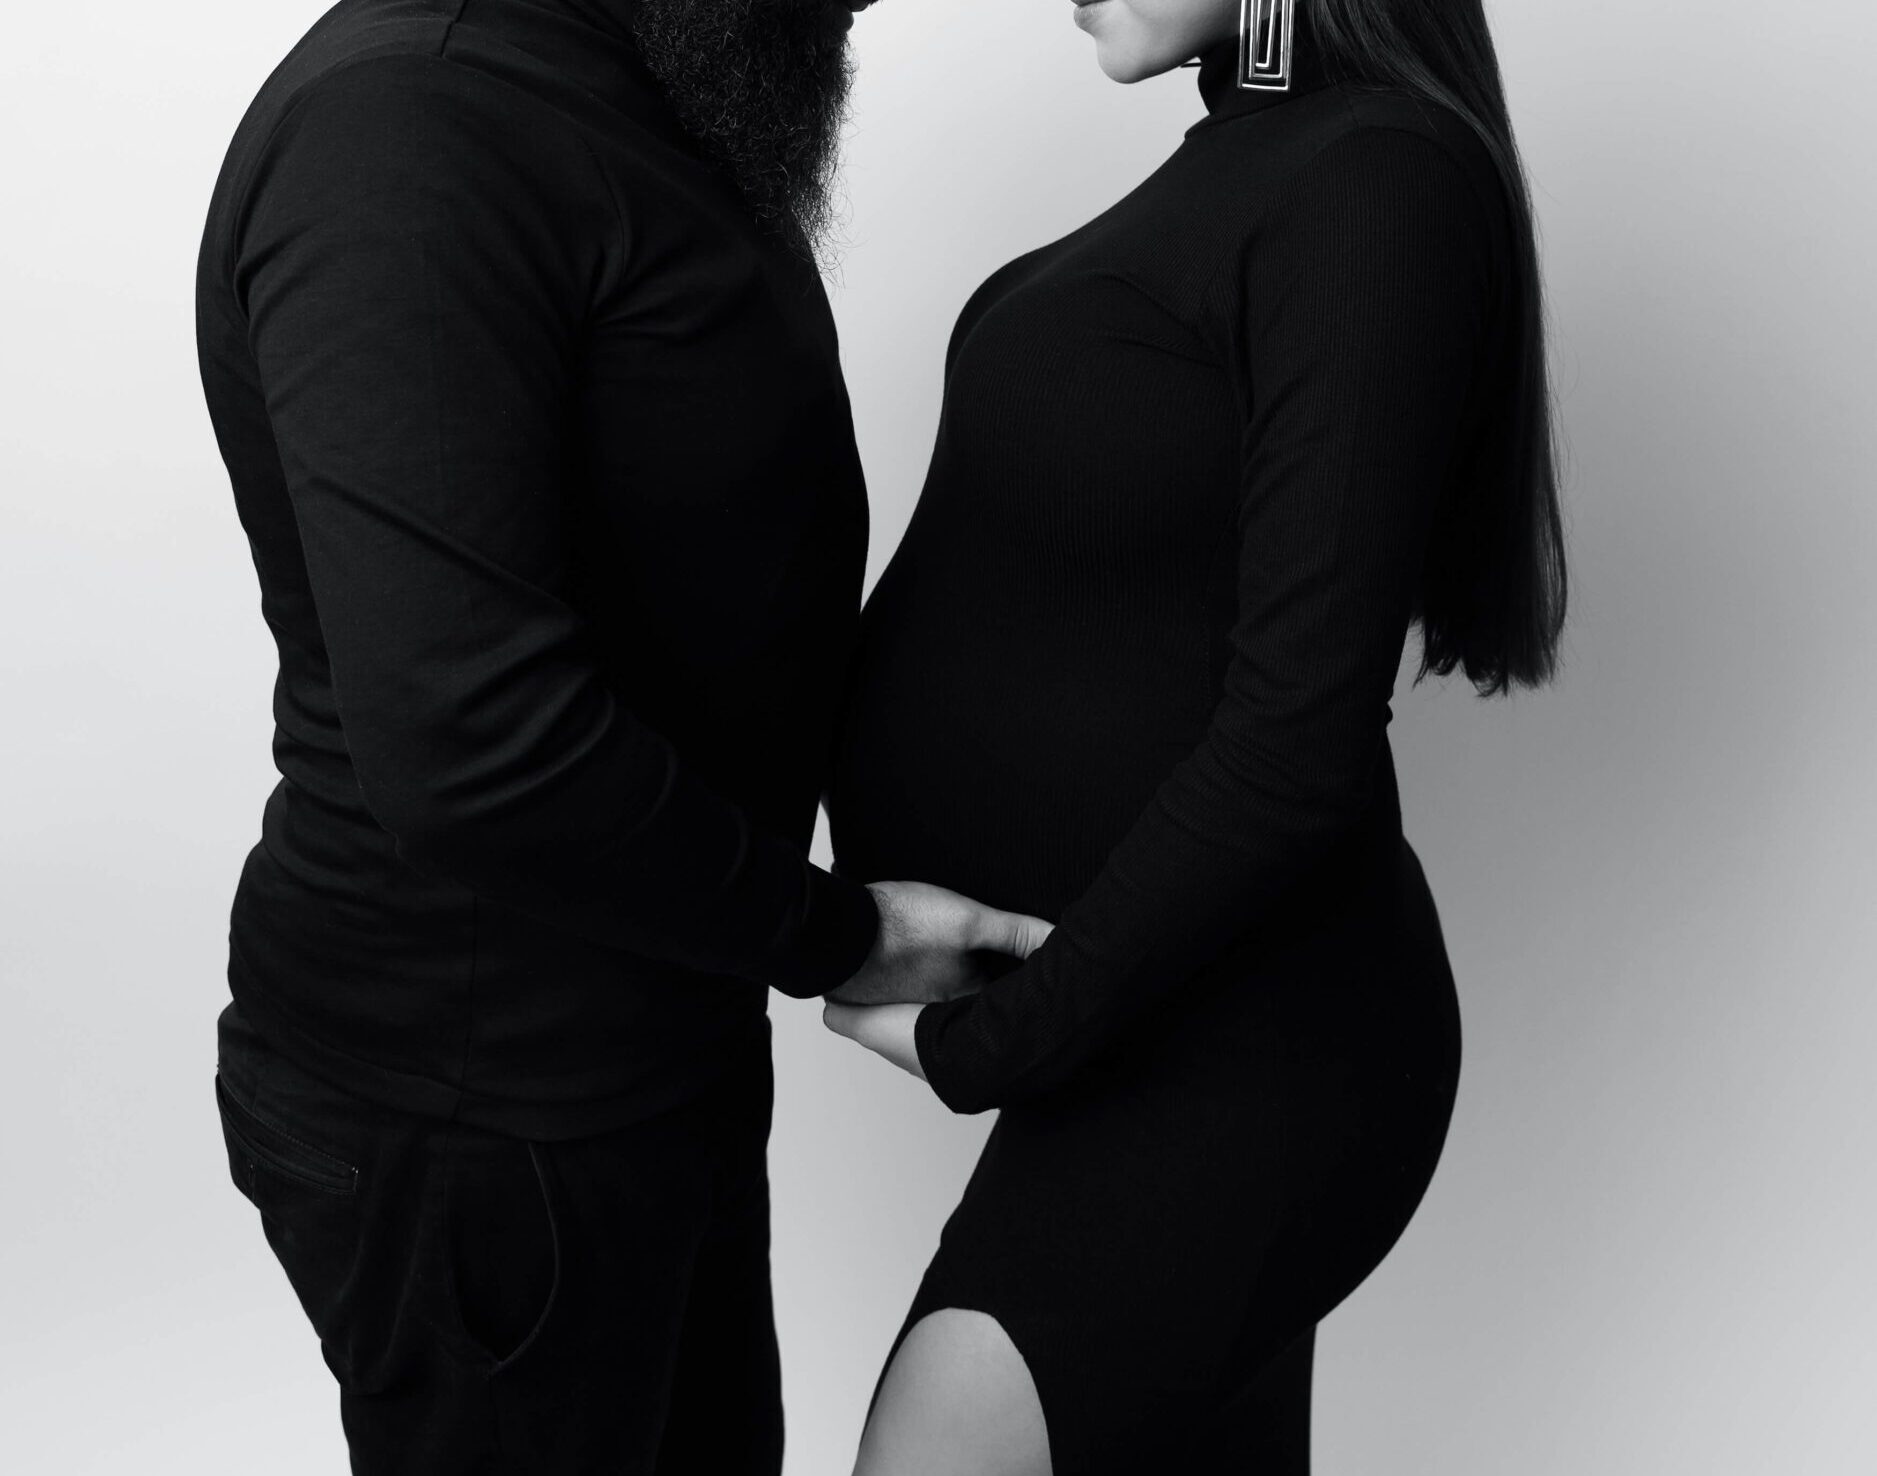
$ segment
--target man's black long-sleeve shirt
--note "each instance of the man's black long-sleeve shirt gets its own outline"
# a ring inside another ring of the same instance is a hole
[[[229,978],[236,1001],[274,1043],[312,1068],[385,1104],[537,1137],[588,1132],[660,1109],[767,1046],[766,988],[806,997],[836,986],[862,963],[878,924],[868,893],[804,860],[862,580],[867,510],[831,316],[816,270],[752,223],[732,185],[686,138],[632,48],[615,0],[341,0],[279,67],[240,124],[215,191],[200,256],[197,323],[202,380],[279,651],[274,789],[232,907]]]

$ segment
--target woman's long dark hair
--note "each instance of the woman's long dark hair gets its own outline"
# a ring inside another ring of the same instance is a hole
[[[1567,600],[1567,577],[1559,487],[1558,456],[1545,345],[1544,297],[1529,188],[1510,122],[1497,56],[1480,0],[1301,0],[1312,39],[1331,68],[1354,81],[1401,89],[1450,110],[1475,130],[1496,163],[1511,214],[1515,272],[1512,382],[1507,388],[1508,405],[1484,456],[1434,528],[1418,616],[1423,641],[1420,676],[1462,670],[1484,696],[1544,683],[1555,671]]]

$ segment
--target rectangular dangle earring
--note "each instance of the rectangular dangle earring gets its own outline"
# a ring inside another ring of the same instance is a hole
[[[1292,65],[1292,41],[1295,0],[1242,0],[1241,39],[1238,84],[1240,89],[1286,92],[1290,89]]]

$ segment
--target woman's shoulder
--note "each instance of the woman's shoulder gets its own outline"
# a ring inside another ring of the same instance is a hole
[[[1246,131],[1237,141],[1217,137],[1236,157],[1208,169],[1228,171],[1219,197],[1235,203],[1218,213],[1204,296],[1208,314],[1240,327],[1246,312],[1291,300],[1300,283],[1346,282],[1353,293],[1362,283],[1426,281],[1467,274],[1495,299],[1510,279],[1511,219],[1496,163],[1487,145],[1459,113],[1408,92],[1337,85],[1291,101],[1264,116],[1283,125]]]
[[[1499,169],[1480,133],[1453,109],[1401,88],[1339,82],[1287,101],[1281,107],[1196,129],[1188,135],[1189,166],[1214,185],[1218,197],[1236,202],[1225,214],[1231,230],[1248,228],[1316,190],[1358,186],[1394,174],[1433,194],[1450,193],[1461,180],[1491,209],[1500,199]]]
[[[1505,207],[1500,169],[1481,133],[1452,108],[1405,89],[1338,85],[1313,113],[1287,162],[1285,183],[1292,189],[1270,189],[1266,198],[1275,206],[1319,200],[1325,192],[1359,190],[1396,209],[1409,204],[1445,214],[1466,213],[1469,198],[1484,218],[1495,219]]]
[[[1510,248],[1511,216],[1499,168],[1483,138],[1458,112],[1404,89],[1332,84],[1249,118],[1188,136],[1200,149],[1190,164],[1210,203],[1213,284],[1262,265],[1278,272],[1331,253],[1387,254],[1408,239],[1501,264]]]
[[[1418,140],[1423,146],[1437,149],[1457,168],[1478,183],[1497,189],[1499,169],[1491,151],[1479,130],[1456,110],[1432,99],[1397,89],[1340,87],[1346,106],[1346,125],[1339,136],[1361,137],[1370,147],[1403,146],[1406,140]]]

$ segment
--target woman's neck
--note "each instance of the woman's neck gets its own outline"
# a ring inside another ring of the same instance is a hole
[[[1308,6],[1299,6],[1294,18],[1295,32],[1292,42],[1290,84],[1286,91],[1238,87],[1241,42],[1236,36],[1205,51],[1200,58],[1198,85],[1210,119],[1248,114],[1279,105],[1288,99],[1326,87],[1334,80],[1317,45],[1308,20]]]

